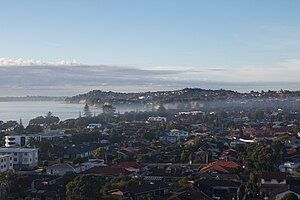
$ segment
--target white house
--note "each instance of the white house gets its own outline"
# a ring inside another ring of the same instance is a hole
[[[177,114],[182,115],[197,115],[202,114],[202,115],[206,114],[202,111],[189,111],[187,112],[180,112]]]
[[[277,190],[285,188],[287,184],[286,179],[286,173],[280,172],[264,172],[262,173],[261,182],[261,187],[262,191],[267,193],[271,193]]]
[[[66,163],[58,163],[60,164],[56,164],[49,166],[48,165],[45,169],[47,174],[63,176],[64,175],[67,173],[74,172],[74,173],[78,173],[81,171],[78,169],[74,168],[72,164]]]
[[[300,163],[288,162],[286,162],[284,163],[279,166],[279,170],[282,172],[287,172],[287,173],[292,175],[296,175],[300,174],[300,172],[297,171],[297,169],[300,165]]]
[[[161,141],[165,141],[171,143],[175,143],[181,139],[181,138],[185,138],[189,136],[189,133],[185,131],[175,129],[171,130],[169,133],[168,132],[166,136],[162,136],[159,138]]]
[[[21,146],[25,146],[29,142],[32,137],[27,135],[8,135],[6,136],[5,137],[5,145],[6,147]]]
[[[45,169],[47,174],[56,175],[62,176],[69,172],[80,173],[88,170],[94,167],[106,166],[104,160],[100,159],[90,159],[89,161],[79,164],[73,165],[75,164],[67,163],[63,163],[55,164],[51,166],[47,166]]]
[[[35,134],[19,135],[9,135],[5,136],[5,145],[6,147],[21,146],[26,146],[29,142],[32,139],[40,141],[44,139],[51,140],[57,138],[59,138],[71,136],[71,135],[64,134],[63,132],[55,130],[50,130],[44,133]]]
[[[87,128],[92,130],[93,129],[97,128],[97,129],[101,128],[102,125],[98,123],[92,123],[88,125]]]
[[[37,166],[38,164],[38,149],[34,148],[0,148],[0,155],[4,155],[11,154],[12,156],[14,169],[25,168],[33,168]]]
[[[174,129],[170,131],[167,135],[172,137],[183,138],[190,136],[189,135],[189,133],[185,131]]]
[[[166,122],[167,120],[167,118],[165,117],[149,117],[147,121],[150,122]]]
[[[13,170],[13,158],[12,154],[8,154],[4,155],[0,155],[0,172],[4,172],[8,170]]]

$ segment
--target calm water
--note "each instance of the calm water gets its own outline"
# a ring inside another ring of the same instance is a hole
[[[70,118],[76,118],[79,116],[79,112],[82,112],[84,105],[82,104],[70,104],[62,102],[56,102],[52,101],[46,102],[38,102],[0,102],[0,120],[5,121],[11,120],[15,120],[19,122],[20,118],[21,118],[24,125],[28,124],[29,120],[38,116],[44,116],[50,111],[56,116],[63,120]],[[102,112],[102,107],[96,107],[90,106],[92,113],[98,114]],[[136,109],[132,108],[117,107],[117,111],[121,113],[128,111],[134,110]]]

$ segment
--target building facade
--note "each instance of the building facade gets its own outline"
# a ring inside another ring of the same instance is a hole
[[[9,170],[13,170],[13,158],[12,154],[7,154],[3,155],[0,155],[0,171],[1,173]]]
[[[0,148],[0,155],[6,155],[8,154],[12,156],[12,161],[14,170],[15,169],[30,169],[35,167],[38,166],[38,149],[34,148]]]

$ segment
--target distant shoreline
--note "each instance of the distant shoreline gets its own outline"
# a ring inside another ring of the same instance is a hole
[[[17,102],[34,101],[46,101],[44,102],[49,101],[66,101],[64,100],[68,97],[59,97],[43,96],[26,96],[24,97],[0,97],[0,102]]]

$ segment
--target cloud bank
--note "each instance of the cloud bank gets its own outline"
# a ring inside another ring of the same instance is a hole
[[[129,92],[167,90],[178,89],[186,87],[195,87],[217,89],[223,88],[241,91],[274,89],[285,89],[300,90],[300,84],[299,80],[300,72],[300,60],[286,60],[281,62],[275,67],[253,67],[249,66],[235,67],[184,67],[173,66],[165,67],[157,66],[151,67],[129,66],[99,65],[87,65],[78,63],[74,61],[67,61],[49,62],[19,59],[13,60],[12,59],[0,58],[0,96],[46,95],[72,95],[96,89]]]
[[[26,60],[22,58],[14,59],[4,58],[0,58],[0,67],[3,66],[69,66],[80,65],[82,64],[75,62],[77,61],[64,61],[66,60],[52,62],[48,62],[37,60]]]

